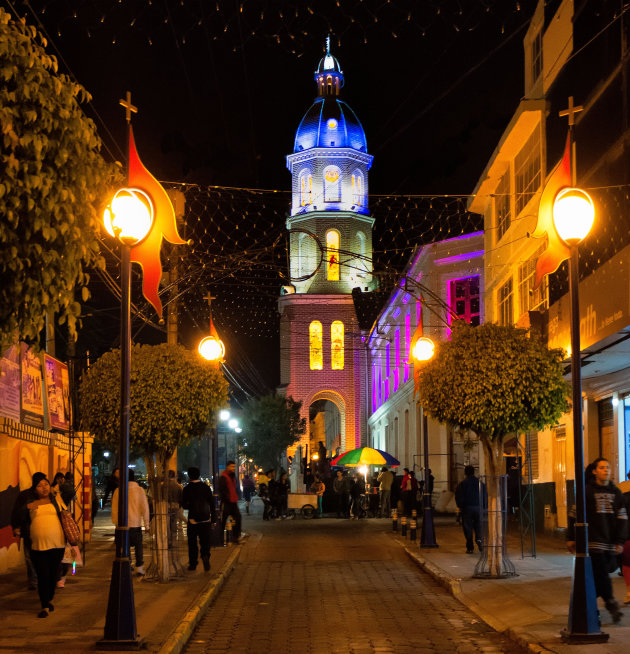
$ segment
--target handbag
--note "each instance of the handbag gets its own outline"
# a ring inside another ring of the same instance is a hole
[[[56,502],[55,498],[50,498],[56,510],[67,542],[72,546],[77,546],[80,539],[80,530],[76,522],[71,514],[68,510],[61,510]]]
[[[68,543],[66,543],[64,555],[62,559],[62,563],[71,565],[73,564],[77,567],[83,567],[83,561],[81,552],[78,546],[72,546]]]

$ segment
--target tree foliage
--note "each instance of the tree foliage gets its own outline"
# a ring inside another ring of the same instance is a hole
[[[262,466],[266,469],[277,466],[284,451],[296,442],[306,429],[306,419],[299,416],[302,403],[291,398],[278,395],[269,395],[256,399],[250,400],[244,408],[243,419],[243,446],[246,456],[253,459],[256,464]]]
[[[169,456],[176,447],[202,435],[213,414],[227,403],[227,383],[219,371],[183,346],[161,344],[157,345],[135,345],[131,352],[130,445],[149,455],[159,452]],[[114,350],[102,356],[83,376],[80,386],[81,425],[98,439],[114,446],[118,443],[120,412],[120,350]]]
[[[529,337],[524,329],[487,323],[476,328],[459,321],[454,327],[451,340],[439,344],[436,356],[419,372],[418,385],[419,401],[429,415],[442,422],[472,430],[489,440],[502,439],[505,435],[533,429],[542,429],[556,421],[568,408],[569,384],[563,379],[562,350],[548,348],[539,338]]]
[[[77,289],[83,301],[88,298],[86,266],[100,265],[98,238],[102,203],[115,179],[114,167],[105,163],[99,152],[101,145],[94,123],[84,115],[79,103],[89,100],[88,92],[65,75],[58,73],[57,60],[45,52],[46,41],[34,29],[0,9],[0,109],[2,177],[0,183],[0,346],[5,347],[20,340],[35,341],[43,326],[46,312],[58,312],[60,324],[67,322],[72,335],[76,334],[76,322],[81,310],[74,294]]]

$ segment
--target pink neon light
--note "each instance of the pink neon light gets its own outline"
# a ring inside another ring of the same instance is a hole
[[[477,257],[484,255],[484,250],[480,250],[474,252],[466,253],[440,259],[436,259],[434,262],[435,265],[442,265],[464,261]]]

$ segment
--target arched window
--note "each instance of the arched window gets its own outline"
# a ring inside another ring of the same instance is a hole
[[[341,198],[340,169],[335,166],[329,166],[324,171],[324,202],[339,202]]]
[[[364,179],[362,173],[357,170],[353,173],[351,181],[352,191],[352,201],[354,205],[360,206],[364,206]]]
[[[314,321],[310,323],[309,330],[310,370],[323,370],[323,334],[322,323],[319,321]]]
[[[334,370],[343,370],[344,366],[344,324],[340,321],[334,321],[331,326],[331,368]]]
[[[312,177],[309,171],[305,170],[300,173],[299,183],[300,193],[300,206],[306,206],[312,204]]]
[[[334,230],[329,230],[326,234],[327,262],[327,280],[334,281],[339,281],[340,276],[339,257],[339,233]]]

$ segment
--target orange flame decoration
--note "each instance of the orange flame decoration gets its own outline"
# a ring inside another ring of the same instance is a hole
[[[146,238],[140,243],[131,249],[131,261],[139,263],[143,270],[143,295],[155,309],[160,319],[162,319],[162,303],[158,295],[159,285],[162,275],[162,268],[160,254],[163,237],[172,244],[185,244],[178,233],[174,208],[168,195],[163,187],[143,165],[137,152],[132,130],[130,126],[129,135],[129,186],[138,188],[146,192],[152,200],[154,207],[154,220],[151,230]]]
[[[538,213],[538,221],[532,237],[539,238],[547,236],[548,242],[547,247],[537,260],[535,275],[534,290],[538,288],[543,279],[544,275],[555,272],[561,263],[569,257],[570,251],[566,244],[559,237],[553,223],[553,205],[558,192],[563,188],[571,185],[572,178],[571,173],[571,147],[570,138],[568,135],[563,157],[551,174],[541,194]]]

